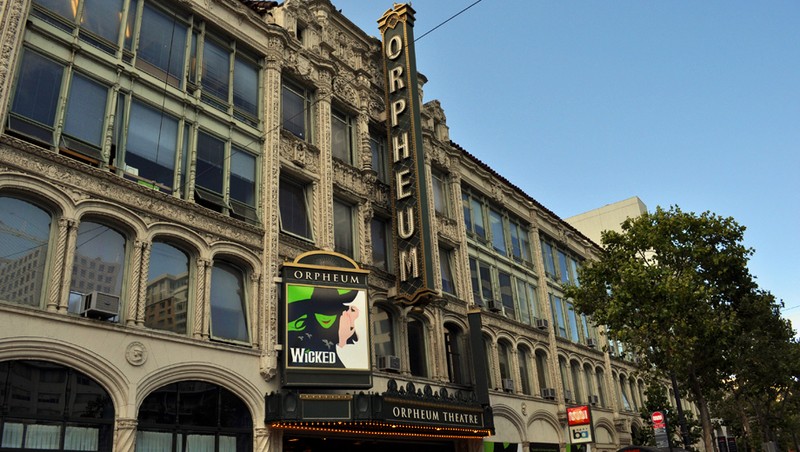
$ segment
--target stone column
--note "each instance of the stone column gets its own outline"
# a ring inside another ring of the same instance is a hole
[[[196,262],[196,273],[197,285],[196,302],[194,308],[193,337],[196,339],[207,339],[209,334],[206,324],[207,301],[210,293],[210,271],[207,270],[211,265],[211,261],[203,258],[198,258]]]
[[[66,240],[62,243],[59,237],[58,253],[64,255],[63,264],[62,268],[63,272],[60,285],[60,292],[58,298],[58,311],[62,313],[66,313],[68,309],[69,295],[73,265],[75,257],[78,231],[80,222],[78,220],[66,219],[68,231],[66,235]]]
[[[63,305],[61,296],[62,292],[65,256],[66,245],[69,237],[70,229],[74,227],[75,220],[62,218],[58,220],[58,229],[55,256],[51,276],[47,300],[47,311],[52,312],[58,311],[64,314],[67,310],[68,306]]]
[[[115,427],[114,452],[134,452],[135,448],[135,440],[138,421],[137,419],[122,418],[117,418]]]

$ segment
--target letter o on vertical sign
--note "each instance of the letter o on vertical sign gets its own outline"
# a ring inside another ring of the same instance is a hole
[[[386,55],[390,60],[394,60],[398,58],[401,54],[403,46],[403,43],[400,35],[395,35],[390,38],[385,47],[386,49]]]

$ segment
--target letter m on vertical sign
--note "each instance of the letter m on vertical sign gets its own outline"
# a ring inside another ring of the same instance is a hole
[[[385,77],[388,139],[392,164],[392,179],[391,184],[394,222],[395,258],[398,270],[396,299],[406,305],[426,304],[435,293],[431,217],[428,205],[428,195],[421,127],[419,93],[415,58],[413,33],[414,11],[409,4],[395,4],[394,9],[387,11],[378,22],[382,37],[382,48]]]

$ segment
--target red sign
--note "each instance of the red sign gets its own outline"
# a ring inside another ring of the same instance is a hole
[[[665,419],[663,413],[659,411],[658,411],[651,413],[651,419],[653,424],[653,428],[656,429],[661,429],[666,428],[665,421]]]
[[[580,406],[576,407],[567,407],[567,415],[568,425],[571,426],[590,424],[591,422],[589,406]]]

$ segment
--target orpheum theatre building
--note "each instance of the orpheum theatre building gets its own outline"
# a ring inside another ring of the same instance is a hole
[[[623,344],[611,343],[561,295],[562,283],[575,282],[576,268],[599,253],[597,245],[452,140],[439,101],[423,102],[413,49],[414,10],[408,5],[390,5],[371,32],[358,29],[328,0],[257,1],[253,0],[8,0],[0,10],[0,451],[55,450],[106,451],[509,450],[559,451],[570,445],[567,407],[591,405],[592,450],[611,451],[630,443],[645,389]]]

